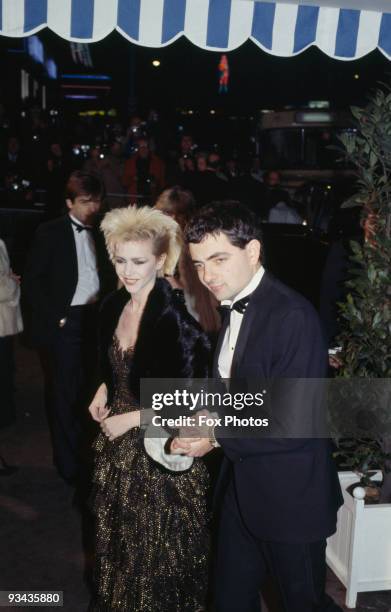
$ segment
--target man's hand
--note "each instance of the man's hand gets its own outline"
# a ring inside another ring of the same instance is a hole
[[[213,448],[209,440],[210,426],[201,423],[200,416],[203,416],[209,418],[213,418],[213,415],[207,410],[205,409],[194,414],[195,424],[188,427],[181,428],[179,437],[174,438],[171,443],[170,450],[172,454],[180,454],[192,457],[201,457],[210,452]]]
[[[111,442],[131,429],[140,426],[140,411],[137,411],[125,413],[124,414],[107,417],[102,421],[100,426],[102,431]]]
[[[329,365],[334,369],[338,369],[342,367],[343,363],[341,359],[342,358],[337,357],[337,355],[329,355]]]
[[[204,438],[208,439],[209,437],[210,426],[205,424],[205,418],[202,423],[201,416],[208,418],[213,419],[213,416],[208,410],[204,409],[194,414],[194,425],[187,426],[180,429],[180,439],[187,438],[191,439],[198,438]]]
[[[213,449],[212,445],[210,444],[209,439],[203,438],[194,441],[190,443],[190,450],[184,453],[186,456],[193,457],[202,457]]]
[[[171,454],[181,455],[185,455],[191,457],[201,457],[208,453],[213,448],[208,439],[202,438],[177,438],[179,437],[173,439],[171,443],[170,450]]]
[[[194,438],[182,438],[176,437],[171,441],[170,448],[170,454],[181,455],[188,453],[186,452],[191,450],[190,442],[194,442]]]
[[[338,369],[342,367],[343,366],[342,355],[342,348],[340,347],[329,348],[329,366],[333,368],[334,369]]]

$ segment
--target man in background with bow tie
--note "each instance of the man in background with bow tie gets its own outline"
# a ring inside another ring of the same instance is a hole
[[[328,439],[289,439],[224,437],[224,426],[208,430],[208,435],[192,442],[176,438],[172,447],[175,452],[182,443],[182,451],[190,456],[203,456],[215,446],[221,446],[225,456],[216,493],[220,508],[220,518],[216,574],[215,603],[217,612],[260,612],[259,590],[267,574],[273,574],[279,592],[281,609],[285,612],[335,612],[341,610],[325,593],[325,541],[336,529],[337,510],[343,501]],[[213,377],[232,380],[261,379],[324,378],[327,371],[327,353],[316,312],[304,298],[277,280],[263,268],[261,231],[258,221],[248,209],[236,202],[220,202],[204,207],[191,220],[185,230],[185,238],[200,280],[229,311],[224,319],[216,350]]]
[[[100,179],[91,174],[78,171],[71,173],[66,186],[66,198],[67,214],[38,228],[23,279],[23,288],[32,311],[31,334],[34,345],[39,349],[45,376],[45,394],[52,441],[54,462],[61,477],[71,483],[78,479],[80,463],[79,458],[83,416],[90,378],[94,373],[96,350],[96,318],[98,301],[110,284],[110,267],[99,230],[95,227],[104,194],[104,189]]]

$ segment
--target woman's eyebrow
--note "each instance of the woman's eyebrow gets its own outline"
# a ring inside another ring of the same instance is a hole
[[[143,256],[138,256],[140,257],[133,257],[128,260],[132,261],[147,260],[147,258]],[[118,259],[123,261],[127,261],[126,257],[115,255],[115,259]]]

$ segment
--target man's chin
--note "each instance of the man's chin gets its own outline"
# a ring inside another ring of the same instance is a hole
[[[218,288],[214,289],[213,289],[209,287],[209,289],[218,301],[222,301],[230,298],[228,297],[226,297],[225,292],[223,287],[219,289]]]

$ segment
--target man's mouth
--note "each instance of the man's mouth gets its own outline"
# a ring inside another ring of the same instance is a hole
[[[213,292],[219,291],[223,286],[224,285],[208,285],[208,288]]]

